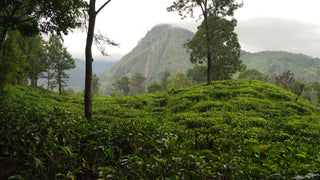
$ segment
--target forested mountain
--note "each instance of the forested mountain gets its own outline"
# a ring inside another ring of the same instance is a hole
[[[104,73],[100,76],[100,81],[102,85],[101,92],[106,93],[111,93],[111,84],[122,76],[127,74],[130,78],[134,74],[138,72],[146,77],[146,83],[159,80],[162,72],[166,70],[170,71],[172,76],[176,71],[184,71],[193,66],[189,60],[189,55],[183,45],[187,40],[193,37],[194,33],[189,31],[172,25],[165,24],[156,26],[149,31],[145,37],[141,39],[136,47],[130,52],[126,55],[116,64],[108,71]]]
[[[261,72],[265,74],[271,75],[275,73],[277,74],[287,70],[289,70],[294,73],[296,77],[303,79],[308,82],[320,82],[320,58],[313,58],[303,54],[298,54],[281,51],[265,51],[261,52],[253,53],[242,51],[241,58],[246,65],[250,69],[256,69]]]

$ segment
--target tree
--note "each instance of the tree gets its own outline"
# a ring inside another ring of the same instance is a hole
[[[320,85],[318,82],[314,82],[309,84],[304,88],[303,97],[307,99],[312,103],[317,106],[319,106],[320,104]]]
[[[265,82],[269,82],[270,79],[269,79],[268,75],[264,75],[264,74],[260,72],[255,69],[247,69],[249,70],[245,70],[241,72],[240,73],[238,77],[238,79],[250,79],[257,80]]]
[[[62,33],[67,34],[69,30],[74,28],[81,24],[77,20],[82,13],[82,8],[87,7],[87,3],[83,0],[66,0],[62,1],[52,0],[1,0],[0,3],[0,64],[2,63],[2,59],[3,47],[6,37],[9,31],[19,30],[23,35],[34,35],[40,32],[49,33],[47,32],[56,33],[59,35]]]
[[[20,34],[18,31],[10,31],[7,38],[6,42],[4,45],[3,61],[0,65],[0,86],[1,90],[3,88],[5,84],[7,84],[11,82],[15,85],[16,81],[15,81],[17,76],[19,75],[18,72],[20,72],[25,64],[26,60],[26,56],[24,56],[22,51],[18,44],[17,40]]]
[[[210,79],[216,80],[220,80],[231,79],[234,73],[240,70],[242,62],[240,59],[240,52],[241,50],[236,33],[234,33],[234,29],[236,25],[236,20],[229,20],[222,18],[214,16],[209,16],[207,20],[207,24],[202,23],[198,28],[198,30],[195,36],[185,44],[188,50],[191,50],[190,57],[191,62],[195,64],[201,64],[207,60],[206,56],[208,43],[206,40],[205,34],[206,30],[205,25],[209,26],[210,35],[212,36],[209,45],[209,49],[211,56],[211,69],[212,73]]]
[[[70,69],[75,68],[75,64],[74,60],[69,53],[68,53],[66,48],[64,48],[58,36],[51,36],[48,43],[48,56],[50,60],[53,64],[52,65],[54,72],[54,76],[56,80],[58,87],[59,93],[61,96],[63,86],[66,84],[66,79],[70,78],[69,77],[69,76],[65,71]]]
[[[99,93],[99,89],[101,85],[100,85],[98,76],[95,74],[93,74],[92,79],[92,93],[94,94],[98,94]]]
[[[281,74],[275,77],[275,84],[280,87],[292,92],[293,93],[297,95],[295,102],[297,102],[303,91],[305,86],[305,84],[299,81],[296,81],[294,75],[294,73],[290,73],[289,69],[288,71],[285,71]]]
[[[193,17],[195,9],[199,7],[202,13],[200,17],[203,17],[202,27],[199,29],[205,40],[202,45],[203,46],[205,55],[207,59],[207,84],[210,85],[211,83],[211,79],[212,57],[212,49],[215,44],[212,40],[216,34],[212,34],[214,27],[209,25],[214,21],[209,22],[209,17],[214,17],[210,19],[220,19],[223,17],[233,17],[234,12],[237,8],[241,7],[242,4],[235,3],[235,0],[176,0],[172,6],[168,7],[167,11],[178,11],[180,16],[183,18],[185,18],[190,15],[192,17]],[[200,46],[195,46],[198,47]]]
[[[275,77],[275,85],[285,89],[287,90],[291,90],[291,87],[295,80],[294,75],[294,73],[292,73],[288,70],[289,71],[286,71],[279,75]]]
[[[198,84],[205,83],[206,81],[206,68],[207,70],[206,66],[202,66],[196,65],[195,67],[187,70],[187,77],[193,81],[194,82]]]
[[[192,85],[192,81],[188,78],[186,74],[182,72],[178,72],[171,78],[170,79],[168,86],[170,88],[174,88],[176,89],[190,86]]]
[[[122,93],[126,96],[128,96],[130,88],[129,87],[130,81],[128,76],[122,76],[122,77],[117,80],[117,81],[112,84],[114,88],[115,91],[119,91],[120,95]]]
[[[88,13],[89,18],[88,23],[87,36],[85,52],[86,62],[85,84],[85,91],[84,95],[85,105],[85,117],[88,119],[92,119],[92,91],[91,87],[92,75],[92,61],[93,63],[92,51],[93,39],[99,46],[99,50],[104,50],[103,46],[102,45],[106,43],[115,46],[119,45],[113,42],[109,39],[99,34],[95,36],[94,32],[95,26],[96,17],[99,13],[105,6],[111,2],[111,0],[107,0],[96,12],[96,0],[90,0],[89,8]],[[101,45],[100,41],[104,42]],[[104,51],[103,54],[107,54]]]
[[[147,88],[148,92],[151,93],[160,92],[162,89],[162,85],[158,82],[152,82]]]
[[[162,89],[163,91],[167,90],[168,82],[169,82],[170,72],[167,70],[163,72],[161,76],[161,83]]]
[[[23,39],[23,49],[24,53],[26,56],[26,65],[24,69],[25,72],[30,80],[32,86],[37,86],[37,82],[41,74],[41,73],[45,72],[47,67],[46,64],[47,57],[46,56],[45,47],[45,43],[41,38],[40,36],[34,36],[29,38],[25,37]]]
[[[134,95],[141,94],[145,93],[145,84],[146,78],[140,73],[135,73],[133,77],[132,77],[130,81],[131,93]]]

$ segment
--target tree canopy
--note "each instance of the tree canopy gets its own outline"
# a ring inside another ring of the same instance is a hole
[[[232,75],[236,72],[240,70],[242,61],[240,59],[240,50],[241,50],[237,35],[234,31],[236,24],[236,20],[229,20],[215,16],[210,16],[207,23],[203,22],[198,28],[198,30],[195,36],[185,44],[186,48],[190,51],[190,59],[192,63],[197,64],[201,64],[208,61],[207,56],[207,50],[208,46],[211,54],[211,62],[213,77],[212,75],[213,80],[218,80],[231,79]],[[212,37],[209,43],[206,40],[206,34],[207,30]],[[208,26],[208,29],[205,27]]]
[[[204,50],[207,60],[207,84],[211,84],[211,76],[212,60],[213,56],[212,47],[210,47],[214,45],[214,36],[215,35],[211,34],[213,29],[214,29],[212,22],[215,22],[211,19],[222,19],[228,17],[233,17],[234,11],[238,8],[242,6],[242,4],[236,3],[235,0],[218,0],[220,1],[214,0],[175,0],[172,6],[168,7],[167,11],[178,11],[180,16],[185,19],[188,16],[194,17],[194,12],[196,8],[200,8],[202,13],[200,14],[199,18],[203,18],[202,28],[200,28],[201,33],[204,38],[203,44]],[[227,76],[228,74],[222,74]],[[216,70],[218,69],[220,68],[216,68]]]
[[[60,35],[62,34],[68,34],[69,31],[74,28],[81,24],[81,22],[77,21],[81,16],[83,8],[87,7],[87,3],[83,0],[66,0],[62,1],[52,0],[1,0],[0,3],[0,61],[1,64],[1,57],[6,36],[9,31],[14,30],[18,30],[24,35],[28,35],[28,36],[37,34],[40,32],[56,34]]]

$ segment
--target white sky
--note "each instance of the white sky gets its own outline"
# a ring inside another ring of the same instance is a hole
[[[320,57],[320,0],[243,0],[244,6],[236,11],[235,17],[238,21],[238,26],[236,30],[239,36],[239,40],[243,50],[254,52],[266,50],[284,50],[299,53],[303,53],[312,56]],[[181,20],[177,12],[167,12],[166,8],[172,4],[173,0],[113,0],[97,15],[96,29],[106,35],[111,39],[120,44],[120,48],[106,47],[107,53],[113,56],[101,58],[101,54],[94,47],[93,52],[96,59],[119,59],[119,55],[123,55],[130,52],[152,27],[158,24],[163,23],[177,24],[190,30],[195,31],[197,26],[195,22],[198,18]],[[75,31],[64,37],[64,43],[74,58],[84,59],[84,53],[86,38],[86,34],[80,30]],[[102,3],[106,0],[97,0],[97,9]]]

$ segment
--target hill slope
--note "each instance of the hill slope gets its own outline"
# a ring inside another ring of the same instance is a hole
[[[0,179],[6,179],[11,175],[21,176],[25,179],[35,178],[40,179],[54,179],[58,176],[79,179],[158,179],[235,179],[308,179],[308,177],[319,178],[320,125],[319,110],[313,107],[308,101],[301,99],[295,104],[295,95],[273,85],[256,81],[244,80],[214,82],[211,86],[197,86],[160,93],[127,97],[121,96],[94,96],[93,100],[94,114],[95,119],[88,121],[77,114],[78,107],[83,107],[83,98],[79,96],[60,96],[56,93],[51,93],[43,89],[11,87],[7,88],[8,93],[1,96],[0,111],[0,161]]]
[[[189,60],[189,55],[183,47],[183,45],[186,41],[188,39],[192,38],[194,34],[187,30],[177,27],[170,25],[164,24],[166,25],[161,25],[155,26],[152,30],[148,32],[146,36],[140,40],[137,46],[130,52],[126,55],[116,64],[108,71],[104,73],[100,76],[101,83],[102,85],[101,89],[106,90],[106,92],[110,92],[112,83],[119,78],[124,75],[128,75],[129,77],[138,72],[145,76],[147,79],[147,83],[159,80],[162,72],[166,70],[170,71],[172,75],[177,71],[185,71],[192,66],[191,62]]]
[[[278,74],[286,70],[290,70],[291,72],[295,73],[295,76],[304,79],[309,82],[320,82],[320,58],[314,58],[301,54],[297,54],[281,51],[266,51],[254,53],[244,52],[243,50],[241,57],[244,63],[251,69],[255,69],[266,74],[270,75],[274,73]]]

